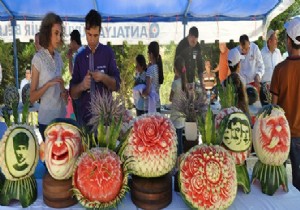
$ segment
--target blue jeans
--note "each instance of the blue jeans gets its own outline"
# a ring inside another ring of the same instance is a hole
[[[290,153],[290,157],[292,169],[292,182],[295,187],[300,191],[300,137],[293,137],[292,139],[291,137]]]
[[[179,128],[181,129],[176,129],[177,138],[178,142],[177,147],[177,156],[180,156],[183,152],[183,143],[182,138],[183,128]]]
[[[45,137],[44,132],[46,129],[47,125],[43,124],[40,124],[39,122],[39,131],[42,137],[42,139],[45,143]]]

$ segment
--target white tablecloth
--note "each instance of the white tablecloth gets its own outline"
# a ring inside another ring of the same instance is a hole
[[[238,193],[233,204],[229,209],[232,210],[275,210],[293,210],[300,209],[300,192],[289,183],[289,192],[287,193],[282,190],[280,187],[273,196],[269,196],[262,193],[261,191],[259,182],[255,182],[251,187],[251,192],[248,194],[244,194],[240,188],[238,191]],[[173,210],[188,210],[189,208],[184,202],[181,197],[180,193],[173,191],[172,203],[164,209]],[[37,179],[38,187],[38,199],[30,206],[25,209],[54,209],[47,206],[43,203],[42,192],[42,179]],[[131,210],[138,209],[132,202],[130,197],[130,193],[127,193],[123,201],[118,207],[117,209],[122,210]],[[22,208],[17,201],[9,206],[0,206],[0,210],[11,210],[22,209]],[[62,208],[67,209],[75,210],[84,209],[79,203],[73,206],[68,208]]]

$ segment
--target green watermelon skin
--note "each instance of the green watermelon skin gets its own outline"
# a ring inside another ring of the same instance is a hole
[[[2,173],[0,170],[0,193],[2,190],[3,184],[4,186],[5,177]]]
[[[4,185],[0,193],[0,205],[7,206],[9,205],[12,200],[19,200],[23,208],[25,208],[31,205],[37,198],[37,183],[34,176],[33,176],[26,178],[15,181],[7,180],[5,180]]]

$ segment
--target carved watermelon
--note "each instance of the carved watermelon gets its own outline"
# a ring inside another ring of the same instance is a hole
[[[288,191],[287,175],[285,167],[284,168],[283,163],[287,160],[290,148],[290,130],[288,122],[284,114],[283,109],[276,105],[265,105],[257,115],[255,123],[253,129],[253,143],[255,151],[259,159],[257,163],[255,164],[252,177],[252,180],[258,179],[261,183],[263,193],[265,193],[272,196],[281,184],[284,190],[284,191]]]
[[[122,114],[123,104],[120,96],[115,98],[109,93],[104,92],[101,96],[100,92],[96,92],[92,98],[91,107],[92,117],[88,124],[93,125],[93,131],[85,129],[82,130],[83,135],[82,142],[85,151],[77,160],[72,179],[73,189],[75,196],[81,205],[87,208],[98,209],[109,209],[117,206],[128,190],[128,172],[127,168],[128,162],[124,161],[122,164],[120,157],[115,153],[117,142],[122,126],[122,116],[116,118],[116,116],[112,116],[111,113]]]
[[[129,164],[129,170],[135,175],[142,177],[158,177],[166,174],[172,170],[175,165],[177,156],[177,139],[176,132],[174,127],[169,119],[157,113],[155,114],[146,114],[139,117],[135,120],[134,124],[127,142],[123,144],[123,149],[121,153],[123,159],[131,159],[133,164]]]
[[[21,202],[22,207],[27,207],[35,201],[37,197],[37,186],[36,181],[33,175],[36,167],[39,155],[38,154],[38,140],[36,135],[32,128],[26,125],[17,124],[9,127],[6,131],[0,143],[0,164],[2,171],[6,178],[3,188],[0,193],[0,205],[9,205],[10,201],[15,199]]]
[[[5,106],[6,106],[10,109],[14,108],[13,107],[13,104],[14,102],[18,104],[19,102],[19,96],[18,89],[14,86],[8,86],[5,90],[4,92],[3,99]]]
[[[93,148],[88,152],[86,152],[81,155],[76,163],[77,167],[74,172],[73,177],[73,184],[74,188],[73,191],[77,199],[81,204],[83,206],[87,208],[95,208],[99,209],[115,207],[121,200],[125,194],[128,189],[127,185],[128,179],[128,173],[123,167],[122,163],[119,157],[116,153],[112,151],[107,148]]]
[[[217,146],[209,146],[202,144],[204,145],[197,145],[187,152],[180,164],[179,175],[179,179],[178,181],[181,192],[186,202],[194,209],[227,209],[233,202],[237,192],[237,185],[235,164],[230,154],[223,147]]]
[[[58,180],[69,179],[72,175],[74,169],[75,163],[80,154],[82,150],[81,133],[77,125],[76,121],[71,119],[67,119],[57,118],[50,123],[47,127],[45,131],[45,160],[49,173],[53,178]]]
[[[228,108],[224,108],[216,115],[215,120],[215,128],[218,129],[219,129],[220,124],[223,118],[228,115],[234,112],[242,112],[241,110],[234,106],[232,106]]]
[[[222,122],[217,132],[215,132],[214,117],[210,107],[209,106],[205,119],[200,118],[198,122],[203,143],[202,145],[198,145],[190,149],[184,156],[180,164],[178,181],[180,189],[184,199],[192,209],[226,209],[232,204],[236,196],[237,190],[237,183],[235,163],[232,157],[226,149],[218,145],[222,142],[223,135],[225,128]]]
[[[25,104],[28,99],[29,101],[30,93],[30,83],[29,83],[27,84],[23,87],[23,88],[21,92],[22,99],[22,103]],[[33,104],[31,103],[28,105],[32,106]]]
[[[248,117],[244,113],[240,112],[233,112],[228,115],[221,120],[221,125],[225,127],[222,144],[228,151],[234,159],[236,166],[237,173],[238,185],[242,186],[245,193],[250,193],[250,181],[247,169],[245,162],[247,158],[250,153],[252,142],[252,135],[250,123]]]

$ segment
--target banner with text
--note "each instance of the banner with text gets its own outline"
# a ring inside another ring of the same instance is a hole
[[[100,36],[100,42],[105,43],[110,42],[115,45],[120,45],[125,41],[130,44],[136,44],[140,42],[147,44],[153,41],[159,41],[160,44],[168,44],[173,41],[173,42],[178,43],[183,37],[183,26],[181,22],[165,23],[139,23],[135,22],[113,23],[106,23],[102,23],[102,28]],[[15,28],[16,38],[23,42],[28,42],[34,39],[34,35],[38,32],[40,27],[41,21],[17,21],[17,24]],[[68,43],[70,38],[69,34],[75,29],[79,31],[81,35],[82,43],[86,45],[85,28],[85,22],[68,22],[64,21],[65,42]],[[4,40],[4,42],[13,42],[13,33],[10,21],[4,21],[0,23],[0,39]]]

